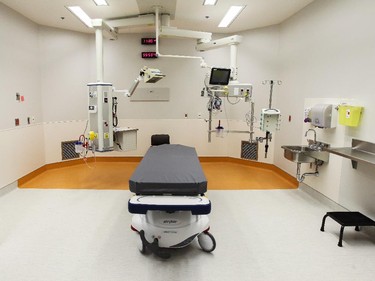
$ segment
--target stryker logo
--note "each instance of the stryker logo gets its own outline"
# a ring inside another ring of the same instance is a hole
[[[163,224],[174,224],[178,223],[178,220],[170,219],[169,220],[165,220],[164,219]]]

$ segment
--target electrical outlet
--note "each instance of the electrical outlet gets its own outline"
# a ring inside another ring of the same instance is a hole
[[[197,117],[198,115],[198,119],[201,119],[202,118],[202,114],[200,113],[198,113]]]
[[[20,124],[20,119],[19,118],[15,118],[15,126],[19,126]]]

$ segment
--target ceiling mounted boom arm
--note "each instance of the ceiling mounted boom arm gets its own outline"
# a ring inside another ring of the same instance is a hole
[[[119,28],[119,29],[128,27],[143,26],[154,25],[155,23],[155,18],[154,14],[146,14],[144,15],[140,15],[129,17],[122,18],[110,20],[106,20],[106,23],[110,26],[114,28]]]
[[[104,37],[107,39],[113,40],[117,40],[118,36],[118,31],[116,27],[110,26],[107,22],[102,19],[93,19],[92,22],[93,27],[96,29],[101,29]]]
[[[231,45],[236,45],[242,42],[242,36],[236,35],[232,35],[234,36],[231,36],[215,40],[207,42],[198,42],[196,46],[196,50],[199,51],[205,51],[213,49]]]
[[[228,46],[230,46],[230,66],[232,71],[231,72],[231,80],[232,82],[236,82],[238,78],[237,55],[237,50],[238,44],[242,42],[242,36],[236,35],[232,35],[234,36],[231,36],[215,40],[208,42],[198,42],[196,46],[196,50],[199,51],[205,51],[217,48]]]
[[[159,18],[159,7],[155,7],[155,22],[156,44],[156,52],[158,56],[158,57],[179,58],[196,59],[200,59],[201,61],[201,67],[207,67],[207,65],[205,62],[203,57],[196,56],[174,55],[165,55],[160,53],[159,50],[159,38],[161,35],[160,25]],[[194,33],[194,31],[182,30],[175,29],[174,33],[174,37],[194,38],[199,40],[202,39],[200,36],[204,36],[204,37],[208,36],[211,37],[211,33],[207,33],[201,32]],[[173,30],[170,28],[166,28],[170,31]],[[183,36],[184,34],[188,36]],[[199,36],[198,38],[194,36]]]
[[[212,33],[197,31],[179,29],[174,27],[165,26],[161,26],[161,30],[159,35],[162,37],[170,37],[189,38],[196,39],[203,42],[207,42],[211,41]]]

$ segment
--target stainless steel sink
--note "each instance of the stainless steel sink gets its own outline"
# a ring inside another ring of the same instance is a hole
[[[313,163],[317,160],[319,160],[324,162],[328,162],[329,158],[329,152],[312,148],[310,146],[296,145],[285,145],[285,146],[280,147],[284,149],[284,157],[289,160],[293,162],[300,163]]]

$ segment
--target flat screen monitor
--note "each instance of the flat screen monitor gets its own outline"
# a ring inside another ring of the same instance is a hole
[[[228,85],[230,77],[230,73],[231,71],[230,69],[220,68],[212,68],[211,70],[211,74],[209,84],[214,85]]]

